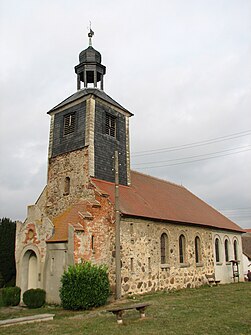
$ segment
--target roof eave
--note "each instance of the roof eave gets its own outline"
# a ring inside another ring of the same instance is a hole
[[[58,240],[47,240],[46,243],[68,243],[68,239],[60,239]]]
[[[149,217],[141,215],[137,215],[123,212],[121,212],[121,216],[124,217],[130,217],[147,220],[152,220],[158,222],[163,222],[175,224],[192,225],[194,225],[206,228],[213,229],[221,230],[234,231],[239,233],[243,233],[243,230],[233,229],[229,228],[225,228],[213,226],[209,224],[205,224],[201,223],[184,221],[180,221],[164,218],[159,218]]]
[[[66,109],[67,105],[76,104],[76,100],[77,101],[81,102],[85,100],[90,96],[93,95],[97,98],[111,105],[120,110],[124,113],[128,115],[130,117],[134,115],[134,114],[129,111],[118,103],[112,98],[102,91],[103,93],[109,97],[112,101],[108,101],[103,98],[95,92],[95,90],[100,91],[96,88],[92,90],[94,91],[88,92],[86,92],[86,94],[79,96],[78,96],[74,99],[67,102],[68,98],[69,99],[77,93],[81,92],[81,90],[78,91],[68,97],[47,112],[47,114],[51,115],[55,114],[58,110],[65,109]],[[82,91],[85,90],[89,89],[87,88],[83,88]],[[113,100],[114,102],[114,103],[112,102]]]

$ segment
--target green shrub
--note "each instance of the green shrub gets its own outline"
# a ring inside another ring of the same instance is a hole
[[[18,287],[4,287],[6,288],[2,288],[2,301],[4,306],[17,306],[20,302],[20,297],[21,289]]]
[[[63,308],[68,309],[75,310],[84,309],[88,309],[92,307],[97,307],[105,304],[108,298],[110,293],[110,289],[108,276],[107,271],[107,267],[103,265],[92,265],[89,261],[84,263],[75,265],[69,267],[68,271],[65,271],[62,276],[61,281],[62,285],[60,289],[60,296]]]
[[[38,308],[42,307],[45,303],[46,292],[42,289],[36,288],[38,289],[30,289],[24,292],[23,297],[23,301],[28,308]]]

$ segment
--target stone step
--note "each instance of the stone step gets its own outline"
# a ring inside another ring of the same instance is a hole
[[[54,319],[55,314],[38,314],[40,315],[36,315],[23,317],[11,319],[3,320],[0,321],[0,327],[5,327],[20,324],[31,323],[36,322],[49,321]]]

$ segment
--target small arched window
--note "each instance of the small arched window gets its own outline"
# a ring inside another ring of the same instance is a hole
[[[91,248],[93,252],[95,251],[94,242],[94,235],[92,235],[91,238]]]
[[[229,262],[229,244],[227,239],[226,238],[224,243],[225,253],[225,261],[228,262]]]
[[[238,249],[237,240],[234,240],[234,260],[238,260]]]
[[[219,238],[216,238],[215,241],[215,252],[216,262],[220,262],[220,251]]]
[[[64,195],[69,195],[70,191],[70,177],[66,177],[65,180],[64,191]]]
[[[196,263],[200,263],[201,259],[201,251],[200,238],[197,236],[196,235],[195,242],[195,255]]]
[[[185,237],[182,233],[179,238],[179,257],[180,263],[185,263]]]
[[[167,255],[168,243],[168,238],[166,233],[162,233],[160,240],[161,258],[161,264],[166,264],[167,262],[167,257],[168,259]]]

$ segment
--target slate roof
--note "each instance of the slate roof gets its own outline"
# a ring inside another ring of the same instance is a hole
[[[99,89],[95,88],[86,88],[79,90],[70,96],[57,105],[48,112],[48,114],[57,110],[57,109],[77,100],[87,96],[87,95],[92,94],[99,98],[124,111],[132,116],[133,114],[126,109],[108,95],[103,91]]]
[[[120,210],[123,215],[153,219],[179,223],[200,225],[219,229],[223,229],[240,232],[244,232],[239,226],[227,218],[215,209],[200,199],[184,187],[173,183],[137,172],[131,170],[131,186],[120,186]],[[101,190],[109,195],[110,200],[114,203],[114,184],[102,180],[92,179],[95,185]]]

